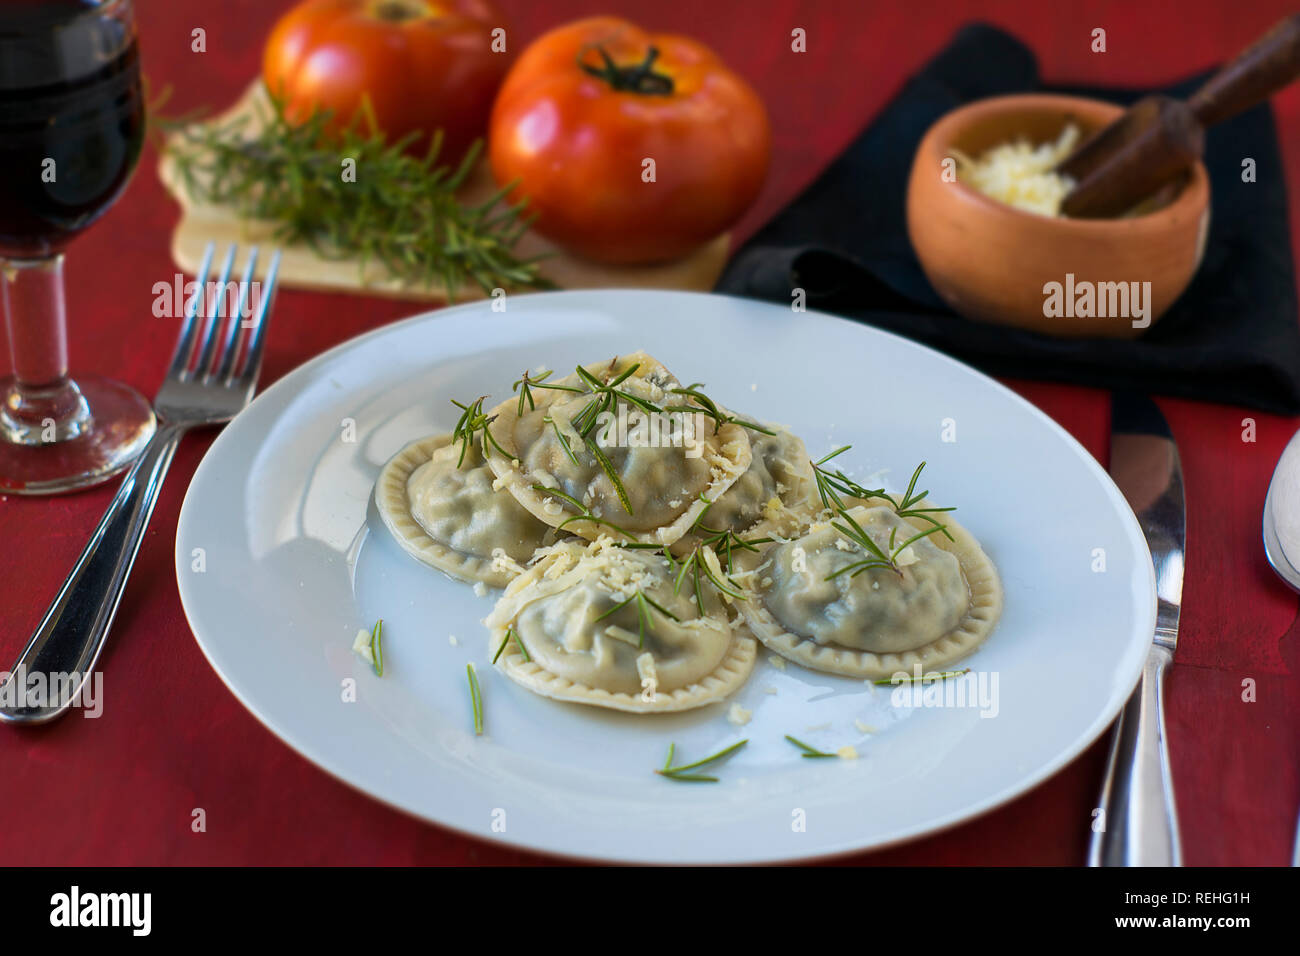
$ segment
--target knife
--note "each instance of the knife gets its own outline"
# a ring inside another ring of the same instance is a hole
[[[1100,826],[1094,826],[1088,857],[1088,866],[1181,866],[1182,858],[1166,740],[1163,701],[1164,671],[1172,664],[1177,640],[1184,566],[1185,512],[1182,472],[1177,447],[1162,413],[1149,397],[1127,393],[1113,393],[1110,474],[1132,508],[1145,536],[1155,569],[1158,606],[1156,627],[1139,684],[1126,704],[1114,728],[1106,774],[1099,803],[1101,809]]]

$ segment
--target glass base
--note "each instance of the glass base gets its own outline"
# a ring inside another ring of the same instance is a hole
[[[103,482],[128,467],[155,433],[156,420],[150,403],[128,386],[93,375],[75,380],[84,407],[77,411],[74,424],[55,433],[52,418],[48,435],[36,435],[31,428],[18,428],[0,407],[0,494],[53,494],[81,489]],[[0,400],[13,392],[13,378],[0,378]]]

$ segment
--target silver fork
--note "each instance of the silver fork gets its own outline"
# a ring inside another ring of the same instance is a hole
[[[252,248],[232,314],[223,318],[218,309],[210,319],[204,315],[208,275],[215,247],[209,243],[196,277],[198,290],[188,302],[170,367],[154,402],[159,427],[131,469],[29,643],[10,670],[9,682],[19,682],[15,688],[0,687],[0,721],[35,725],[55,719],[81,698],[81,689],[97,663],[159,493],[180,438],[189,428],[225,423],[246,406],[255,392],[281,254],[275,251],[254,312],[245,320],[258,252]],[[237,250],[231,243],[221,268],[217,292],[222,302]],[[45,674],[43,699],[32,701],[24,683],[30,674]],[[246,348],[240,349],[240,329],[247,329]]]

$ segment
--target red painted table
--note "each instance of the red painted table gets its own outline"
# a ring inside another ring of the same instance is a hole
[[[103,657],[105,707],[100,720],[71,717],[43,730],[0,729],[0,757],[10,784],[0,791],[0,864],[332,864],[539,863],[545,858],[475,842],[389,810],[330,778],[280,743],[237,703],[203,659],[185,624],[173,575],[172,550],[180,502],[211,436],[193,435],[180,448]],[[798,192],[857,132],[910,74],[965,21],[983,17],[1015,31],[1037,51],[1048,82],[1164,83],[1224,59],[1294,6],[1286,0],[1166,4],[1118,0],[1082,5],[1031,2],[802,0],[664,0],[650,8],[623,0],[503,0],[518,45],[556,23],[595,12],[651,12],[644,25],[697,34],[753,82],[768,103],[776,132],[771,180],[737,234],[745,237]],[[1297,598],[1274,578],[1263,557],[1258,523],[1271,468],[1298,423],[1237,408],[1161,399],[1183,452],[1188,500],[1188,554],[1179,658],[1167,688],[1172,759],[1188,864],[1281,864],[1288,861],[1300,795],[1300,707]],[[152,150],[120,203],[72,249],[68,269],[73,370],[112,374],[152,396],[174,340],[174,322],[152,318],[153,283],[173,279],[167,244],[177,211],[157,181]],[[144,66],[155,90],[173,85],[172,110],[225,105],[241,93],[259,66],[261,41],[284,4],[261,0],[138,0]],[[1083,859],[1105,753],[1101,742],[1045,784],[1010,805],[949,832],[851,862],[903,864],[1079,864]],[[105,487],[59,499],[0,499],[0,661],[16,657],[113,493]],[[337,342],[416,310],[410,303],[285,290],[269,334],[264,384]],[[1107,396],[1087,389],[1017,381],[1010,383],[1104,460],[1108,422]],[[1289,179],[1292,232],[1300,221],[1300,87],[1275,98],[1286,170],[1259,170]],[[790,30],[807,30],[807,54],[790,54]],[[1107,30],[1108,53],[1089,50],[1094,27]],[[207,53],[191,53],[191,30],[206,29]],[[207,833],[191,832],[191,810],[206,809]],[[1255,420],[1255,442],[1242,441],[1246,418]],[[1254,685],[1254,701],[1242,700],[1246,681]]]

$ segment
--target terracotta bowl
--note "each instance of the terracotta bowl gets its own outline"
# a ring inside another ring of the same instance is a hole
[[[1209,182],[1203,164],[1197,164],[1175,197],[1160,209],[1133,217],[1102,220],[1075,220],[1042,216],[1013,208],[943,176],[943,162],[953,147],[973,157],[994,146],[1023,136],[1033,143],[1055,140],[1067,123],[1076,122],[1085,137],[1121,115],[1120,107],[1100,101],[1059,95],[1025,94],[982,99],[945,115],[930,128],[918,146],[909,181],[906,205],[910,240],[933,287],[954,310],[971,319],[1018,327],[1061,337],[1133,338],[1164,313],[1188,285],[1202,258],[1208,227]],[[1070,314],[1086,310],[1091,296],[1093,316]],[[1123,292],[1138,291],[1125,307]],[[1122,291],[1112,284],[1138,282]]]

